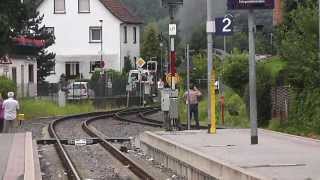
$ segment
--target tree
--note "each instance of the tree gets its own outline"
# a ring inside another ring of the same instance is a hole
[[[246,102],[247,110],[248,111],[250,106],[249,105],[249,92],[248,88],[249,78],[249,70],[248,55],[244,53],[240,53],[237,49],[229,57],[228,55],[226,59],[223,63],[223,72],[224,70],[223,77],[224,83],[230,87]],[[272,85],[272,81],[271,72],[268,71],[262,63],[257,63],[257,97],[258,121],[259,125],[264,125],[268,124],[268,120],[270,120],[271,104],[270,90]]]
[[[0,57],[6,54],[11,53],[35,56],[38,65],[37,69],[38,73],[38,81],[44,81],[45,77],[49,75],[51,71],[55,64],[54,59],[56,54],[50,53],[45,49],[52,45],[55,39],[53,34],[46,31],[44,26],[41,26],[41,24],[44,16],[40,16],[36,9],[37,5],[35,0],[28,1],[22,4],[20,0],[11,0],[9,1],[1,1],[0,4]],[[45,40],[45,46],[40,48],[17,48],[13,42],[12,44],[12,38],[19,36],[24,36],[31,39],[41,40]]]
[[[123,71],[121,71],[125,74],[129,72],[129,71],[133,69],[129,55],[128,57],[127,55],[124,59],[124,64]]]
[[[206,30],[204,25],[202,25],[201,24],[200,29],[197,25],[194,29],[191,36],[190,43],[190,47],[191,49],[196,51],[197,52],[201,51],[199,50],[207,49],[207,37]]]
[[[6,77],[4,76],[0,76],[0,93],[3,98],[6,98],[7,97],[7,93],[11,91],[14,92],[16,92],[16,86],[15,82],[14,82]]]
[[[24,27],[25,24],[28,20],[27,9],[25,5],[21,4],[20,0],[12,0],[8,1],[0,1],[0,57],[11,52],[11,48],[12,46],[11,42],[11,38],[16,36]]]
[[[142,45],[141,50],[141,56],[146,60],[148,60],[152,58],[152,57],[156,57],[157,60],[159,65],[160,53],[161,53],[159,37],[158,38],[159,33],[157,31],[156,25],[152,23],[149,23],[145,28],[143,35]]]
[[[312,0],[307,0],[303,2],[305,3],[300,3],[297,8],[292,10],[287,14],[286,19],[284,24],[278,28],[277,38],[280,39],[279,46],[280,55],[287,61],[287,66],[288,78],[289,82],[293,87],[301,89],[305,88],[320,87],[320,66],[318,58],[318,25],[318,15],[316,3]]]

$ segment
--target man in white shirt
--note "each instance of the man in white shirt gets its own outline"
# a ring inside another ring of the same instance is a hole
[[[19,109],[19,103],[14,98],[13,100],[14,94],[13,92],[8,92],[8,99],[7,99],[4,101],[2,106],[4,110],[4,133],[13,133],[14,124],[16,120],[17,116],[17,112]]]

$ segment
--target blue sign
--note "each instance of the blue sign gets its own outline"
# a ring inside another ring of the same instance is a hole
[[[227,17],[221,17],[215,18],[215,35],[228,36],[233,35],[233,19],[231,17],[225,16]]]
[[[228,10],[241,9],[273,9],[274,7],[274,0],[227,0],[227,4]]]

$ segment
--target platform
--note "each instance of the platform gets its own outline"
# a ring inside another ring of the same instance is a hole
[[[205,130],[166,132],[145,132],[140,137],[141,148],[156,161],[174,170],[180,175],[192,179],[209,179],[242,180],[269,179],[276,180],[316,180],[320,179],[320,171],[319,167],[320,163],[320,141],[266,130],[259,129],[259,145],[250,145],[250,129],[218,129],[216,135],[208,134]]]
[[[41,180],[40,166],[39,161],[38,154],[35,147],[36,146],[32,139],[32,134],[29,132],[25,133],[9,134],[0,134],[0,144],[1,142],[0,151],[0,179],[7,180]]]

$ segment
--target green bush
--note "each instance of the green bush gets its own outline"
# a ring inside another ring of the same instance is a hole
[[[16,84],[11,80],[4,76],[0,76],[0,92],[3,98],[7,98],[7,93],[11,91],[14,92],[16,92]]]
[[[243,99],[246,104],[247,108],[247,112],[249,112],[249,86],[248,88],[249,80],[249,70],[248,55],[235,50],[233,54],[227,57],[223,64],[223,77],[224,83],[230,87]],[[257,116],[259,125],[263,126],[267,125],[271,117],[271,102],[270,91],[272,86],[273,80],[270,70],[266,68],[266,66],[262,63],[257,63],[256,69],[257,75],[256,79],[257,99]],[[221,70],[221,66],[219,69]]]

